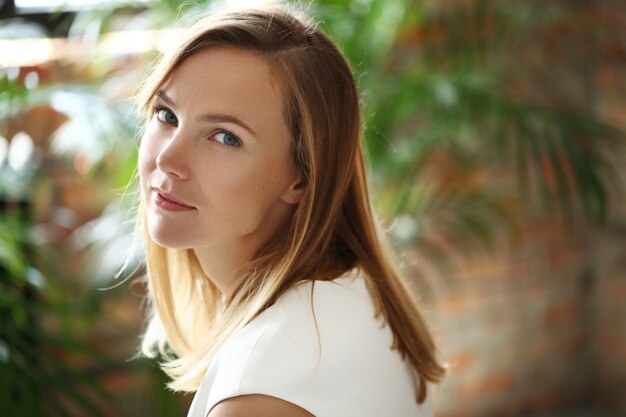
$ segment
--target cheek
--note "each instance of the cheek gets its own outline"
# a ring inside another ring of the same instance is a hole
[[[216,160],[214,164],[208,163],[203,178],[208,179],[204,182],[203,187],[213,209],[221,213],[222,218],[229,219],[229,223],[245,222],[249,219],[255,218],[258,214],[267,204],[267,200],[273,198],[268,195],[272,192],[267,182],[268,171],[258,164],[248,164],[239,162],[237,169],[224,169]]]
[[[289,181],[287,177],[288,168],[282,162],[274,158],[275,159],[264,160],[262,164],[257,164],[253,167],[249,167],[239,170],[222,183],[224,186],[223,191],[230,196],[229,200],[236,204],[238,213],[243,210],[254,217],[259,216],[264,216],[266,211],[270,209],[280,198],[289,185]]]
[[[231,193],[234,196],[238,196],[244,199],[261,199],[264,195],[272,193],[272,185],[276,183],[276,170],[274,166],[265,163],[261,164],[256,163],[252,166],[244,167],[240,165],[237,170],[229,175],[222,175],[221,182],[224,186],[224,191]]]

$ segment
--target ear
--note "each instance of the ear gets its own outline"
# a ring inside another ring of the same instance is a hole
[[[284,202],[291,205],[295,205],[299,203],[307,187],[302,183],[299,174],[295,179],[290,185],[283,193],[280,198]]]

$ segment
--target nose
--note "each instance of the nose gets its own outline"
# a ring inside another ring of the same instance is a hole
[[[189,152],[188,145],[184,140],[180,132],[176,132],[163,146],[158,153],[156,157],[156,164],[159,169],[169,177],[176,179],[187,179],[189,176],[189,163],[188,158]]]

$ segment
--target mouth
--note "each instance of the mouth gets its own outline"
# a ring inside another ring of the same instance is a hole
[[[195,210],[196,208],[167,193],[164,192],[157,188],[152,188],[153,196],[153,202],[159,207],[169,211],[180,211]]]

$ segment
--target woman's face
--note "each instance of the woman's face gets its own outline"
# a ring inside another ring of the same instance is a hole
[[[213,48],[194,55],[184,61],[163,84],[152,101],[154,110],[141,143],[139,154],[139,169],[142,198],[146,209],[147,225],[151,238],[160,245],[172,248],[203,248],[213,250],[221,246],[253,253],[287,221],[300,197],[299,177],[291,161],[290,134],[283,115],[283,98],[277,83],[272,77],[271,68],[263,58],[251,52],[228,48]]]

